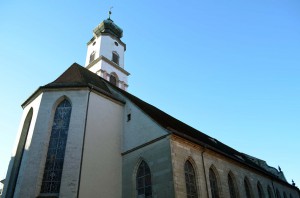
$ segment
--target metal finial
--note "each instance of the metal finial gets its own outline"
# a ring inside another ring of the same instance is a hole
[[[114,6],[110,7],[109,14],[109,20],[112,13],[111,11],[113,7]]]

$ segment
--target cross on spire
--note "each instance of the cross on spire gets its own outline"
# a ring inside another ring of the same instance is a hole
[[[112,13],[111,11],[113,7],[114,6],[110,7],[109,14],[109,20]]]

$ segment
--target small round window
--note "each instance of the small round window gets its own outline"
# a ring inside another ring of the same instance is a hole
[[[116,42],[113,43],[117,46],[118,46],[118,43]]]

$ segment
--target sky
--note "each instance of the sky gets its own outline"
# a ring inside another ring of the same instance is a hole
[[[38,87],[53,81],[74,62],[84,66],[86,55],[86,44],[92,37],[92,30],[107,17],[109,10],[113,5],[111,19],[124,30],[122,41],[128,45],[125,55],[125,69],[131,73],[129,77],[129,92],[191,126],[240,151],[264,160],[270,165],[276,167],[280,166],[290,184],[292,179],[300,186],[300,142],[300,0],[254,0],[250,1],[232,0],[228,1],[218,0],[180,0],[176,1],[140,0],[73,1],[69,0],[35,1],[0,1],[0,67],[1,71],[0,124],[0,179],[5,178],[7,168],[16,139],[17,132],[22,113],[21,105]]]

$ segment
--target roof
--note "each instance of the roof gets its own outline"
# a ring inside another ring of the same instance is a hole
[[[192,141],[204,147],[224,155],[234,160],[260,171],[279,181],[283,182],[291,186],[291,185],[287,183],[281,171],[269,166],[263,161],[248,155],[242,153],[230,147],[200,131],[188,125],[173,117],[154,106],[123,90],[113,85],[96,74],[83,67],[76,63],[74,63],[62,74],[54,81],[39,88],[44,89],[74,87],[88,87],[108,96],[114,99],[122,101],[110,91],[109,87],[114,89],[137,106],[146,114],[151,117],[154,121],[171,133]]]
[[[113,35],[119,39],[122,38],[123,34],[123,30],[118,26],[109,18],[105,20],[92,31],[98,36],[102,33],[108,33]]]

